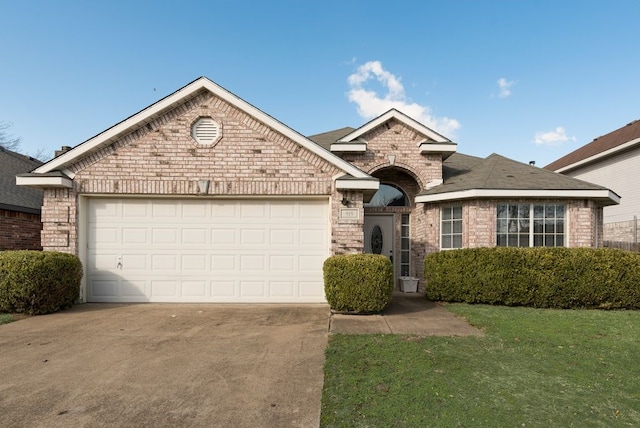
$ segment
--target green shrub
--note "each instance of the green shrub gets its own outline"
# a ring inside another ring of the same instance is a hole
[[[0,253],[0,312],[39,314],[51,313],[71,306],[78,296],[82,272],[82,265],[79,259],[74,255],[56,252],[26,251],[6,251]]]
[[[353,254],[349,255],[339,255],[328,258],[324,263],[323,268],[325,292],[328,303],[333,310],[358,313],[374,313],[382,311],[391,301],[394,286],[393,281],[393,266],[389,258],[381,255],[369,254]]]
[[[514,248],[497,247],[446,251],[430,254],[425,260],[426,297],[431,300],[551,308],[577,308],[640,309],[640,254],[614,249],[572,248]]]

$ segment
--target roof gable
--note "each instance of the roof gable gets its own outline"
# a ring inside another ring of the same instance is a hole
[[[32,171],[38,174],[45,174],[57,170],[63,171],[72,164],[103,147],[111,144],[126,134],[143,127],[147,124],[176,106],[197,96],[201,91],[206,90],[292,140],[353,177],[368,179],[368,175],[351,164],[338,157],[272,117],[205,77],[200,77],[182,88],[95,136]]]
[[[452,141],[399,111],[395,109],[390,110],[349,133],[336,141],[339,143],[349,143],[355,141],[360,138],[368,132],[378,127],[383,125],[390,120],[394,119],[404,124],[418,133],[425,136],[429,140],[439,143],[446,143],[455,144]]]
[[[552,171],[563,172],[595,161],[631,147],[640,144],[640,120],[636,120],[629,123],[625,126],[600,137],[595,138],[592,142],[585,145],[549,164],[544,168]]]

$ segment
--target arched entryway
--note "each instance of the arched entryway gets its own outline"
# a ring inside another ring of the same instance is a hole
[[[370,174],[380,180],[380,187],[369,203],[364,204],[364,248],[365,252],[385,255],[393,261],[395,277],[416,275],[416,260],[414,255],[417,251],[422,254],[412,235],[415,212],[415,196],[421,189],[415,177],[411,172],[399,167],[386,167]]]

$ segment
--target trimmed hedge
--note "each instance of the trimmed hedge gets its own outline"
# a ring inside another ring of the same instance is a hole
[[[71,306],[78,297],[82,273],[82,265],[79,259],[74,255],[56,252],[28,251],[5,251],[0,253],[0,312],[38,314],[44,314],[54,312]]]
[[[325,294],[331,309],[342,312],[365,313],[374,313],[382,311],[391,301],[394,286],[393,281],[393,266],[389,258],[381,255],[370,254],[334,255],[325,261],[323,267]]]
[[[428,254],[425,261],[426,296],[429,300],[546,308],[591,308],[614,309],[640,309],[640,254],[615,249],[571,248],[515,248],[496,247],[492,248],[465,249]]]

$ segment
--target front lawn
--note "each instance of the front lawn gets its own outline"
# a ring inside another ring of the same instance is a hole
[[[454,304],[447,308],[485,330],[485,337],[419,337],[388,335],[331,335],[326,355],[321,427],[550,427],[581,427],[640,426],[640,311],[557,310]]]

